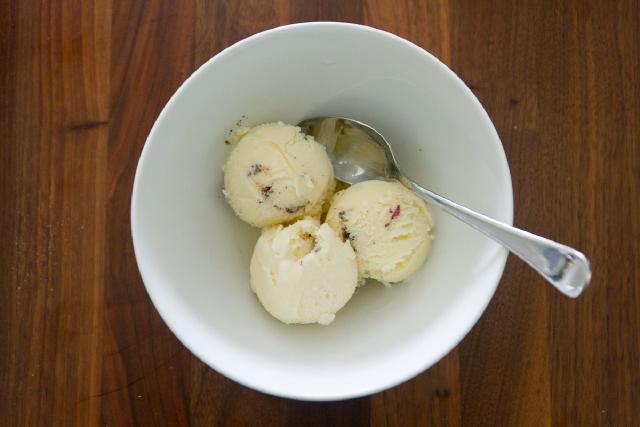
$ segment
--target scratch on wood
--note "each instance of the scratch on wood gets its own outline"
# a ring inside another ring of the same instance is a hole
[[[86,121],[82,122],[73,123],[67,126],[68,131],[76,132],[80,131],[89,130],[106,125],[110,122],[107,121]]]
[[[69,412],[73,411],[81,404],[89,400],[96,398],[101,398],[106,396],[129,388],[133,385],[139,382],[145,378],[149,374],[157,372],[161,368],[169,364],[173,360],[182,352],[179,348],[178,350],[174,352],[166,359],[159,364],[154,366],[147,371],[142,373],[139,377],[127,383],[126,385],[122,386],[96,394],[85,397],[76,402],[69,410]]]

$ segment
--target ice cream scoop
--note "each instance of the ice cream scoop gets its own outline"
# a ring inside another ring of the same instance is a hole
[[[399,180],[418,195],[498,242],[525,261],[561,292],[566,295],[575,298],[587,287],[591,278],[590,263],[584,254],[570,247],[513,227],[471,210],[433,192],[408,179],[401,173],[390,145],[384,137],[373,128],[361,122],[347,118],[325,117],[318,117],[305,120],[299,124],[305,133],[318,136],[319,140],[328,146],[337,179],[352,184],[372,179],[389,178]],[[366,156],[354,156],[340,154],[349,152],[374,153]],[[355,144],[367,146],[357,148],[347,147]]]
[[[239,217],[251,225],[258,227],[266,227],[281,223],[288,223],[308,215],[319,216],[324,202],[333,194],[335,183],[332,166],[324,147],[302,133],[298,127],[279,122],[264,124],[238,132],[238,140],[224,166],[224,193],[229,203]]]
[[[427,258],[431,240],[432,220],[426,205],[418,196],[398,182],[371,180],[358,183],[336,194],[328,212],[326,222],[350,242],[356,252],[360,278],[372,278],[387,284],[398,282],[406,279],[419,269]]]
[[[256,244],[250,266],[250,277],[251,287],[266,310],[277,319],[285,323],[316,323],[327,325],[333,321],[336,313],[349,301],[358,283],[357,266],[355,254],[349,243],[343,241],[337,233],[327,224],[320,225],[316,219],[305,218],[285,227],[281,225],[264,229]]]

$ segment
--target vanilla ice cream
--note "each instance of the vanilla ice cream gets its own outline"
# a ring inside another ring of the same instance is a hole
[[[427,258],[431,240],[432,219],[425,203],[415,194],[398,182],[374,180],[359,183],[337,193],[334,197],[326,218],[327,223],[346,240],[350,241],[356,253],[360,278],[372,278],[387,284],[399,282],[409,277],[419,269]]]
[[[279,122],[263,124],[237,133],[237,141],[224,167],[224,193],[237,215],[246,222],[257,227],[265,227],[283,223],[288,223],[304,216],[317,216],[321,214],[323,205],[333,193],[335,184],[332,165],[324,147],[309,136],[304,135],[298,127]]]
[[[357,265],[355,254],[349,243],[343,241],[337,233],[327,224],[320,225],[316,219],[305,218],[285,227],[281,225],[264,229],[255,247],[250,266],[250,277],[251,287],[266,310],[276,318],[285,323],[316,323],[327,325],[334,320],[336,312],[342,308],[353,294],[358,282]]]

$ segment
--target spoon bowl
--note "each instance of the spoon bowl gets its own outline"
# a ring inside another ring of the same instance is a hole
[[[320,117],[302,121],[298,125],[304,133],[314,136],[316,140],[325,145],[333,165],[336,178],[348,184],[353,184],[367,180],[387,178],[400,180],[400,175],[392,148],[381,134],[369,126],[357,120],[335,117]]]

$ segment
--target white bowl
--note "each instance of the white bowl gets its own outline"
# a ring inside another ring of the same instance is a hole
[[[147,291],[163,319],[186,347],[215,370],[244,385],[274,395],[309,400],[336,400],[368,394],[396,385],[433,365],[461,340],[478,319],[494,293],[505,264],[507,251],[468,227],[434,208],[436,231],[431,255],[424,267],[407,282],[387,289],[376,282],[359,289],[330,326],[286,326],[268,315],[249,288],[249,261],[259,231],[238,220],[221,195],[222,165],[229,148],[224,143],[227,133],[242,116],[248,125],[279,120],[294,124],[305,118],[324,115],[348,116],[372,125],[390,140],[405,172],[424,185],[467,206],[510,224],[513,210],[510,174],[501,143],[492,123],[474,95],[453,72],[426,51],[395,35],[360,25],[321,22],[285,26],[254,35],[221,52],[196,71],[171,98],[151,130],[138,165],[132,197],[132,231],[136,257]]]

